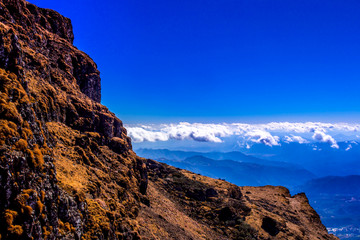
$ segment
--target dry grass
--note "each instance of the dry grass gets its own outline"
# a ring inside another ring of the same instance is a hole
[[[137,190],[137,179],[133,176],[127,176],[134,162],[135,155],[131,155],[123,157],[115,153],[105,146],[99,146],[96,142],[101,140],[101,136],[97,133],[89,132],[81,133],[63,124],[52,122],[47,124],[50,133],[54,134],[57,144],[53,149],[54,159],[54,164],[57,170],[57,176],[60,186],[71,195],[75,195],[86,201],[88,206],[89,216],[86,227],[87,231],[84,235],[84,239],[91,239],[102,234],[110,232],[110,228],[119,227],[133,229],[137,229],[137,222],[128,220],[128,216],[136,216],[138,211],[138,200],[128,193]],[[121,239],[122,234],[120,230],[117,234]],[[122,165],[127,163],[130,165]]]
[[[150,202],[151,200],[151,207],[143,206],[138,220],[140,225],[140,230],[142,234],[151,239],[203,239],[227,239],[227,238],[218,234],[205,224],[195,220],[187,215],[184,211],[183,207],[175,201],[171,201],[167,196],[152,183],[150,183],[148,191]]]

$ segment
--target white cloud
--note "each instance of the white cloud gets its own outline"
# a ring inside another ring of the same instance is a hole
[[[279,142],[279,137],[277,136],[273,136],[268,132],[261,130],[255,130],[245,134],[245,136],[249,137],[250,140],[256,143],[261,143],[268,146],[275,146],[280,145]]]
[[[160,141],[166,141],[172,139],[179,140],[183,140],[187,139],[202,142],[222,142],[221,138],[232,135],[232,133],[229,129],[224,126],[217,124],[192,124],[184,122],[177,124],[163,124],[158,127],[154,126],[152,128],[148,126],[134,127],[127,127],[128,132],[133,141],[136,142],[151,141],[149,142]]]
[[[227,127],[220,124],[200,124],[196,123],[192,124],[185,122],[183,122],[176,125],[172,124],[162,130],[168,133],[170,139],[175,139],[179,140],[190,139],[197,141],[204,142],[223,142],[220,138],[232,135],[232,133]]]
[[[147,130],[147,128],[135,127],[131,128],[128,128],[128,133],[131,138],[134,142],[142,142],[147,141],[151,142],[160,141],[167,141],[168,139],[168,137],[166,133],[164,132],[159,132],[155,131]]]
[[[346,147],[345,151],[349,151],[352,147],[352,145],[350,143],[347,148]]]
[[[286,136],[284,137],[284,141],[288,143],[293,142],[297,142],[301,144],[306,143],[308,143],[308,141],[300,136],[289,135],[291,136]]]
[[[324,142],[331,144],[331,147],[336,148],[338,149],[339,147],[337,143],[333,137],[321,131],[315,131],[313,137],[312,135],[313,140],[317,141]]]
[[[153,142],[157,141],[180,140],[192,140],[202,142],[210,142],[219,143],[223,142],[225,138],[233,136],[242,141],[244,146],[248,143],[261,143],[270,146],[276,146],[280,144],[280,139],[286,142],[297,142],[301,144],[309,142],[305,139],[313,139],[313,141],[328,142],[333,148],[338,148],[337,141],[330,135],[335,135],[339,133],[346,133],[349,138],[355,139],[358,135],[360,131],[360,124],[336,123],[307,122],[301,123],[279,122],[272,122],[264,124],[227,123],[226,123],[212,124],[179,122],[181,123],[171,124],[131,125],[126,127],[130,136],[134,142],[141,142],[148,141]]]

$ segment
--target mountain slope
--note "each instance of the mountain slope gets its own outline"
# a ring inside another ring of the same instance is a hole
[[[269,186],[263,187],[238,187],[225,181],[206,177],[150,160],[146,162],[149,170],[149,189],[148,194],[151,207],[143,206],[140,212],[140,233],[153,240],[155,235],[161,239],[310,239],[337,239],[326,233],[326,229],[321,223],[318,214],[311,208],[305,195],[301,194],[291,196],[286,188]]]
[[[227,239],[242,236],[264,239],[275,237],[279,239],[311,239],[315,238],[332,239],[303,195],[291,197],[284,188],[240,188],[225,182],[202,177],[138,157],[132,150],[131,143],[120,120],[104,106],[100,104],[101,94],[100,76],[95,63],[84,53],[73,46],[73,34],[70,20],[51,10],[39,8],[23,0],[2,0],[0,4],[0,141],[0,239],[167,239],[166,234],[173,236],[180,235],[184,237],[203,232],[208,239]],[[165,211],[170,215],[176,213],[189,219],[193,229],[188,231],[185,224],[182,232],[177,224],[166,216],[155,215]],[[210,211],[218,215],[208,218],[196,217],[193,212]],[[210,189],[204,200],[203,188]],[[206,234],[210,227],[214,235]],[[152,231],[151,222],[153,227],[160,231]],[[273,201],[284,201],[279,205]],[[159,204],[162,200],[169,204]],[[247,191],[251,196],[242,194]]]

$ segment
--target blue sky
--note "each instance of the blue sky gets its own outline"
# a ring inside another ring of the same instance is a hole
[[[190,121],[212,122],[227,121],[233,122],[282,121],[344,121],[351,122],[360,120],[360,26],[359,1],[306,0],[302,1],[238,0],[177,1],[159,0],[148,1],[130,0],[115,1],[71,0],[54,1],[42,0],[30,0],[36,5],[56,10],[73,21],[76,46],[90,55],[98,65],[102,79],[102,102],[126,123]]]

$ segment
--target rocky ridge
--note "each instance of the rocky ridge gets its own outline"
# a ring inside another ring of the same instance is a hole
[[[39,8],[23,0],[1,0],[0,5],[0,201],[0,239],[273,239],[336,239],[327,233],[317,214],[309,205],[304,195],[291,196],[286,189],[273,187],[256,188],[238,187],[227,182],[204,177],[136,156],[131,147],[131,142],[121,121],[101,103],[100,75],[96,65],[90,57],[73,46],[74,37],[70,20],[52,10]]]

